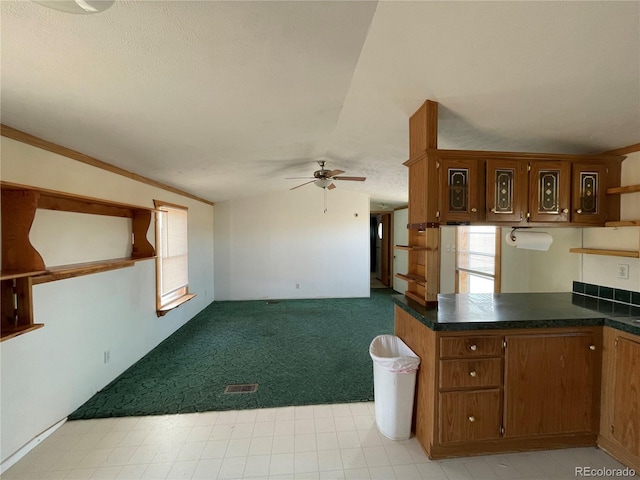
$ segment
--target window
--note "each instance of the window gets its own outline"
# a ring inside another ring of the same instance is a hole
[[[499,227],[483,226],[459,226],[456,230],[456,293],[500,293],[500,267],[501,235]]]
[[[170,310],[193,298],[195,295],[189,294],[188,287],[188,252],[187,231],[188,209],[184,207],[155,200],[154,204],[158,211],[156,218],[157,283],[157,310],[159,316],[164,315]]]

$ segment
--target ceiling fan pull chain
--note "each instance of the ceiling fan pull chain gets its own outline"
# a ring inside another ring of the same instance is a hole
[[[324,194],[324,213],[328,212],[327,211],[327,187],[323,188]]]

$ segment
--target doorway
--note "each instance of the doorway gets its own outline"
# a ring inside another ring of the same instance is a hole
[[[370,244],[371,260],[370,258],[371,284],[371,288],[388,288],[391,284],[391,258],[392,248],[391,248],[393,232],[392,223],[392,214],[389,212],[372,212],[370,216]]]

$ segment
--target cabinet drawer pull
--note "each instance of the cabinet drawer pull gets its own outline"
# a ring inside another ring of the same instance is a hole
[[[470,343],[469,348],[472,351],[476,351],[477,349],[477,345],[475,344],[471,344]]]
[[[577,214],[581,214],[582,213],[582,209],[577,209],[576,212]]]
[[[491,212],[494,213],[496,213],[496,209],[494,206],[492,209],[491,207]]]
[[[477,378],[477,373],[475,370],[470,372],[469,373],[470,376],[475,378],[476,376]]]
[[[566,213],[565,214],[569,212],[569,209],[566,208],[562,210],[562,213]]]
[[[475,422],[475,416],[472,415],[468,417],[468,420],[471,422]]]
[[[471,207],[471,212],[475,213],[476,211],[477,213],[477,208],[473,207],[472,209]]]
[[[590,350],[594,351],[596,350],[596,346],[594,345],[590,345],[589,348]]]

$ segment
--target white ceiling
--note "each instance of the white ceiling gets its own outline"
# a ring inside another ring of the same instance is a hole
[[[427,98],[440,102],[439,147],[452,148],[575,153],[595,153],[640,142],[640,1],[614,2],[408,2],[326,1],[316,2],[118,1],[108,11],[93,15],[73,15],[51,10],[31,2],[1,0],[1,121],[5,124],[214,201],[288,189],[303,182],[284,178],[305,176],[317,169],[316,160],[327,159],[329,168],[346,170],[346,175],[367,176],[365,183],[340,182],[337,187],[370,194],[373,209],[407,203],[407,188],[408,118]]]

